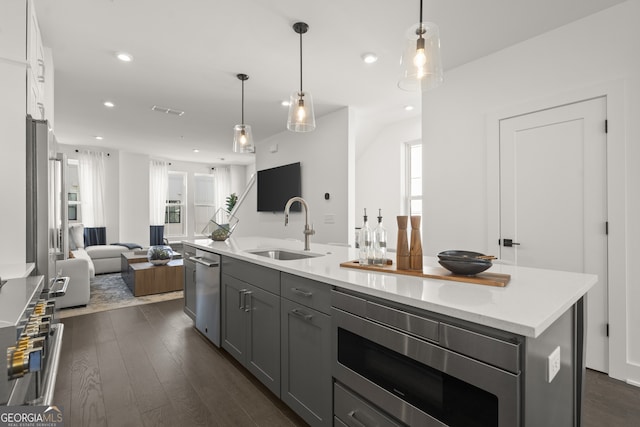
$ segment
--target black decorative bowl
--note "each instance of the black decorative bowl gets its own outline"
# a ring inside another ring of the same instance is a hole
[[[466,262],[470,262],[487,263],[491,265],[491,259],[480,258],[485,256],[484,254],[476,252],[459,250],[448,250],[439,253],[437,257],[441,260],[444,260]]]
[[[484,271],[491,267],[492,265],[491,261],[481,260],[475,261],[439,259],[439,264],[454,274],[461,275],[470,276],[475,275]]]

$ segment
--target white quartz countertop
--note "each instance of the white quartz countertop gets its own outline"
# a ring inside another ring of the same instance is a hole
[[[597,281],[597,276],[593,275],[495,264],[487,272],[510,274],[512,278],[506,287],[499,287],[386,273],[364,271],[351,268],[340,267],[339,263],[358,259],[357,250],[353,248],[311,243],[311,253],[323,255],[315,258],[280,261],[247,252],[259,249],[284,249],[302,252],[304,242],[261,237],[231,238],[224,242],[215,242],[209,239],[185,240],[184,243],[209,251],[333,285],[418,308],[534,338],[538,336],[586,293]],[[424,257],[424,265],[438,267],[437,258]],[[396,254],[390,254],[393,260]]]

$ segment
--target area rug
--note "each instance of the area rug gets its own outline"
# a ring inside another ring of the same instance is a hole
[[[64,318],[109,310],[138,305],[181,298],[183,297],[183,291],[178,291],[159,294],[135,297],[123,280],[120,273],[115,273],[111,274],[96,275],[90,282],[90,300],[86,307],[66,308],[61,309],[58,313],[58,318]]]

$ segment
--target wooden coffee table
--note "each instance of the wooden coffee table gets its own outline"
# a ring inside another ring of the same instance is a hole
[[[173,260],[164,265],[156,265],[146,262],[146,258],[138,262],[129,262],[126,272],[121,273],[124,281],[136,297],[146,295],[182,290],[184,281],[183,272],[183,259]],[[125,261],[123,256],[123,263]]]
[[[138,251],[141,253],[136,253],[136,251],[130,251],[121,253],[121,272],[124,276],[128,271],[129,264],[134,263],[138,263],[147,262],[147,255],[146,251]]]

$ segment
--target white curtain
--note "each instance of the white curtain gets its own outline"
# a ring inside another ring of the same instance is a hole
[[[105,177],[105,153],[84,150],[79,152],[78,161],[78,174],[80,190],[80,198],[82,205],[82,220],[85,227],[105,227],[104,191]]]
[[[166,201],[168,188],[168,166],[166,162],[158,160],[150,160],[150,189],[149,193],[150,199],[150,226],[164,226]]]
[[[230,167],[217,167],[214,169],[215,185],[215,204],[216,208],[226,208],[226,198],[231,194],[230,173]]]

